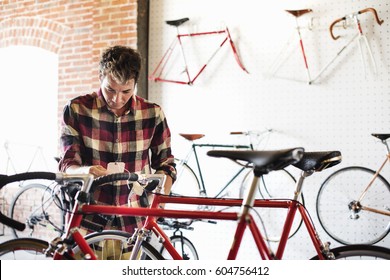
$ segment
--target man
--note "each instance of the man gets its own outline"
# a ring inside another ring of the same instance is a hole
[[[113,171],[124,171],[143,173],[157,172],[167,174],[167,179],[164,188],[164,193],[168,194],[176,174],[171,147],[171,136],[167,121],[161,107],[140,97],[135,94],[141,66],[141,56],[131,48],[123,46],[114,46],[104,51],[101,57],[99,68],[100,89],[96,92],[74,98],[64,107],[61,141],[62,156],[59,166],[60,171],[70,173],[88,173],[97,177],[108,174]],[[101,187],[93,194],[98,203],[109,205],[129,205],[129,186],[117,182],[111,185]],[[103,225],[105,229],[114,228],[131,232],[142,223],[141,219],[133,217],[107,217],[96,216],[85,218],[96,224]],[[132,205],[139,206],[139,197],[132,193],[130,199]],[[107,170],[111,166],[116,166],[115,170]]]

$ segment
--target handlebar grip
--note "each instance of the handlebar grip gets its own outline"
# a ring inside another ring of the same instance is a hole
[[[379,17],[376,10],[373,8],[368,8],[361,10],[357,13],[361,14],[367,12],[372,12],[378,25],[380,25],[385,21],[380,19],[379,18]]]
[[[340,18],[336,20],[331,24],[329,28],[330,32],[330,34],[333,40],[336,40],[341,37],[339,36],[335,36],[333,33],[333,29],[336,24],[341,21],[346,20],[346,17],[342,17],[344,18]]]
[[[52,172],[24,172],[26,173],[22,173],[11,175],[1,175],[0,178],[0,188],[10,183],[14,182],[27,180],[38,179],[54,180],[57,178],[57,174]]]
[[[23,231],[26,227],[26,225],[25,224],[15,220],[6,216],[2,213],[0,211],[0,223],[4,224],[5,225],[10,227],[19,231]]]
[[[112,182],[117,181],[125,180],[132,181],[137,181],[139,177],[138,174],[134,173],[113,173],[115,174],[111,174],[99,177],[94,180],[92,184],[92,187],[96,187],[103,184]]]

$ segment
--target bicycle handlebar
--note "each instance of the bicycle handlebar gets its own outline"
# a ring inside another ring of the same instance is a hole
[[[135,173],[129,173],[123,172],[125,173],[117,173],[105,175],[95,179],[90,187],[93,188],[103,184],[112,182],[117,181],[121,181],[125,180],[129,182],[134,182],[138,181],[143,183],[147,185],[143,188],[147,191],[153,191],[159,184],[162,185],[162,178],[166,175],[158,174],[139,175]]]
[[[13,175],[0,175],[0,188],[1,188],[10,183],[14,182],[27,180],[38,179],[56,180],[57,176],[56,173],[48,172],[24,172],[26,173],[21,173]]]
[[[350,15],[348,16],[361,14],[368,12],[374,13],[373,14],[379,26],[380,25],[385,21],[379,19],[377,12],[374,8],[366,8]],[[330,34],[332,38],[332,39],[336,40],[341,36],[334,36],[333,31],[334,26],[339,22],[344,21],[349,17],[347,16],[345,16],[344,17],[337,19],[330,25]]]
[[[92,187],[95,187],[103,184],[112,182],[117,181],[125,180],[132,181],[136,181],[140,178],[139,177],[136,173],[117,173],[115,174],[111,174],[103,176],[100,177],[95,179],[92,184]]]

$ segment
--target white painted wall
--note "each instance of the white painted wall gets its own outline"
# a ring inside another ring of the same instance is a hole
[[[183,25],[183,32],[215,30],[226,24],[237,47],[243,62],[250,75],[239,69],[228,46],[224,46],[192,86],[149,82],[149,99],[163,105],[173,134],[173,152],[180,158],[186,150],[188,144],[177,135],[181,132],[194,133],[206,133],[205,142],[232,142],[228,135],[229,131],[273,129],[277,132],[271,136],[266,148],[275,148],[301,146],[308,151],[321,150],[341,150],[344,160],[338,167],[350,165],[363,165],[376,169],[384,159],[384,147],[369,134],[375,132],[390,133],[390,115],[390,55],[389,51],[390,37],[389,0],[271,1],[266,5],[264,1],[242,0],[209,0],[151,0],[150,29],[149,69],[151,73],[176,33],[175,29],[165,24],[163,21],[189,17],[190,21]],[[332,59],[351,37],[353,29],[336,28],[334,32],[343,36],[337,42],[331,39],[328,28],[333,21],[346,15],[370,7],[375,8],[384,23],[379,27],[371,13],[362,14],[360,19],[377,65],[377,74],[373,74],[373,66],[368,66],[365,73],[360,56],[358,45],[350,45],[313,85],[292,80],[304,80],[306,75],[297,40],[278,74],[292,79],[282,79],[270,76],[268,70],[287,40],[295,30],[295,20],[283,10],[312,8],[313,12],[299,19],[304,28],[302,34],[312,78]],[[228,238],[228,226],[219,224],[198,226],[194,232],[189,233],[203,258],[224,258],[224,252],[217,246]],[[315,222],[315,197],[321,183],[332,170],[310,177],[304,189],[307,207],[312,211]],[[307,237],[302,232],[291,240],[291,250],[286,253],[287,258],[308,258],[315,254],[309,249]],[[203,42],[193,41],[194,51],[197,55],[206,53],[212,42],[205,38]],[[220,160],[207,167],[208,171],[220,175],[224,163]],[[216,250],[210,250],[210,243],[205,244],[203,235],[205,231]],[[390,236],[380,244],[390,248]],[[199,61],[191,56],[189,60],[195,65]],[[390,178],[390,172],[388,168],[384,172],[385,177]],[[211,190],[214,178],[208,176]],[[245,254],[244,258],[257,257],[251,254]],[[254,246],[248,241],[248,249]],[[312,29],[307,28],[311,21]],[[323,232],[324,239],[329,239]]]

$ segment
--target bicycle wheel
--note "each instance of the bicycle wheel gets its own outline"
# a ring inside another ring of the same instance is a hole
[[[198,178],[192,168],[185,163],[175,158],[177,173],[177,178],[172,186],[171,193],[172,196],[184,196],[197,197],[201,196],[200,191],[201,190],[200,185]],[[193,210],[198,210],[198,206],[189,204],[167,204],[165,208],[168,209]]]
[[[174,235],[170,237],[170,240],[173,245],[180,254],[184,260],[199,260],[199,257],[196,249],[192,242],[187,238],[183,236],[175,235]],[[163,246],[160,251],[161,255],[166,259],[170,259],[171,257],[167,251]]]
[[[255,198],[258,199],[292,199],[294,195],[294,191],[296,186],[296,181],[293,175],[284,169],[273,171],[259,178]],[[259,215],[253,215],[254,218],[259,225],[263,224],[264,226],[263,233],[264,231],[264,238],[269,241],[278,242],[280,239],[287,213],[287,209],[255,208],[254,210]],[[240,190],[240,198],[244,198],[251,185],[253,178],[253,172],[251,169],[244,177]],[[296,215],[290,232],[289,239],[296,234],[301,226],[303,221],[301,215]],[[304,195],[301,193],[298,201],[304,205]]]
[[[384,247],[369,245],[358,245],[347,245],[336,248],[329,250],[333,253],[336,260],[390,260],[390,249]],[[318,256],[316,256],[311,259],[314,260],[318,260]]]
[[[47,259],[51,261],[52,257],[46,256],[44,252],[49,246],[48,242],[39,239],[33,238],[20,238],[16,239],[12,239],[4,242],[0,244],[0,259],[3,260],[43,260]]]
[[[187,164],[178,159],[175,159],[176,166],[177,172],[177,178],[173,185],[172,184],[171,194],[177,196],[175,195],[182,196],[199,196],[201,189],[200,183],[196,174],[191,167]]]
[[[128,243],[132,235],[126,232],[119,231],[113,230],[107,230],[101,232],[93,233],[86,236],[85,235],[85,239],[89,245],[93,250],[95,254],[99,260],[129,260],[133,244]],[[161,255],[152,245],[145,241],[142,241],[140,253],[138,259],[141,260],[160,260],[164,259]],[[84,259],[82,255],[78,246],[74,246],[73,250],[76,259]]]
[[[353,207],[356,202],[365,188],[372,179],[375,173],[374,171],[367,168],[354,166],[341,169],[331,174],[323,183],[317,195],[316,205],[317,215],[321,225],[328,235],[335,240],[343,244],[374,244],[383,239],[390,232],[390,217],[385,215],[364,210],[358,207]],[[366,194],[360,204],[365,206],[382,210],[390,211],[390,185],[382,176],[378,176],[371,187]]]
[[[26,237],[33,237],[47,240],[51,240],[61,235],[64,231],[65,217],[65,213],[62,207],[62,203],[58,196],[54,195],[51,188],[42,184],[30,184],[20,189],[15,195],[10,204],[9,216],[14,219],[26,223],[26,229],[22,232],[12,229],[12,232],[15,238]]]

